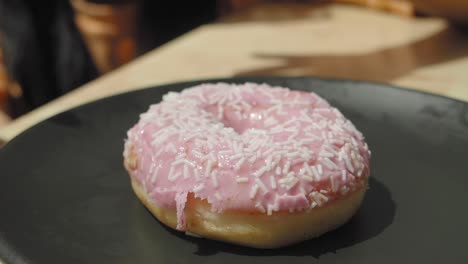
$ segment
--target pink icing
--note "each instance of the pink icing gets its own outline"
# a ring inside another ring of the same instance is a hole
[[[236,210],[255,211],[269,215],[276,211],[293,211],[310,210],[322,206],[363,186],[369,173],[370,152],[361,133],[337,110],[316,94],[260,84],[249,83],[238,85],[219,83],[202,85],[187,89],[179,93],[171,92],[165,95],[161,103],[150,106],[149,110],[140,116],[140,120],[128,133],[124,154],[127,160],[132,152],[138,156],[138,167],[129,170],[130,176],[139,182],[157,205],[166,208],[177,208],[178,229],[185,230],[184,210],[188,192],[208,201],[214,211]]]

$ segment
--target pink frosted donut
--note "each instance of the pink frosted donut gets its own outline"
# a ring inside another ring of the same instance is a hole
[[[337,109],[332,107],[322,98],[312,92],[294,91],[280,87],[271,87],[265,84],[246,83],[239,85],[219,83],[201,85],[165,95],[160,103],[151,106],[147,112],[141,115],[138,123],[128,131],[128,138],[125,143],[124,164],[129,173],[134,191],[147,208],[164,224],[186,233],[248,246],[263,248],[279,247],[320,235],[345,223],[359,207],[366,191],[369,173],[370,152],[361,133]]]

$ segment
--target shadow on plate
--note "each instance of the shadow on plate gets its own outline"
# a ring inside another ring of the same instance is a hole
[[[390,191],[380,182],[374,178],[370,178],[369,188],[362,205],[356,214],[348,223],[341,227],[320,237],[283,248],[273,250],[257,249],[239,246],[235,246],[231,244],[200,238],[190,237],[162,225],[171,234],[196,245],[197,249],[194,254],[201,256],[215,255],[222,252],[241,255],[254,256],[312,256],[316,258],[328,253],[334,253],[338,250],[352,246],[370,239],[382,233],[388,226],[392,224],[396,210],[396,206],[392,198]]]

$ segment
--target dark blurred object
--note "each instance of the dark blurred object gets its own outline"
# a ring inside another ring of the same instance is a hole
[[[416,9],[420,12],[428,15],[439,16],[447,18],[456,23],[468,24],[468,0],[408,0],[413,3]]]
[[[247,8],[250,6],[260,3],[297,3],[301,4],[308,3],[329,3],[333,2],[338,3],[354,4],[388,12],[394,13],[405,16],[410,16],[414,14],[414,10],[412,4],[406,0],[219,0],[220,13],[223,15],[226,14]]]
[[[75,21],[78,28],[82,34],[84,39],[98,69],[101,74],[111,70],[134,59],[136,55],[136,43],[137,19],[139,11],[140,0],[112,1],[71,0],[75,13]]]
[[[75,11],[75,20],[78,28],[81,32],[100,73],[105,73],[118,67],[132,60],[138,55],[154,48],[202,24],[213,21],[217,16],[217,0],[204,1],[200,3],[196,2],[187,2],[183,3],[166,1],[122,0],[70,0]]]
[[[47,5],[40,1],[14,0],[0,0],[0,30],[2,34],[2,46],[7,70],[12,80],[16,81],[22,87],[22,94],[21,98],[9,97],[10,114],[14,117],[43,104],[60,95],[65,93],[97,76],[97,72],[78,31],[75,26],[73,19],[73,12],[68,2],[62,0],[48,1]]]
[[[343,3],[354,4],[364,6],[375,9],[393,13],[404,16],[411,16],[415,13],[413,5],[409,2],[405,0],[333,0],[334,2]]]
[[[9,116],[7,115],[7,111],[6,107],[8,95],[8,87],[10,82],[3,60],[3,52],[1,48],[0,49],[0,128],[8,123],[10,120]],[[1,146],[1,141],[0,143],[0,148]]]
[[[219,0],[222,11],[225,13],[231,10],[237,11],[235,10],[243,9],[258,3],[297,2],[301,3],[316,2],[332,2],[352,4],[358,5],[389,12],[405,16],[410,16],[416,14],[430,15],[444,17],[452,22],[466,24],[468,23],[468,0]]]
[[[6,105],[8,89],[9,78],[4,64],[3,56],[3,52],[1,48],[0,49],[0,111],[5,111],[4,106]]]
[[[214,21],[218,16],[217,6],[218,4],[217,0],[191,1],[162,1],[142,0],[141,7],[141,12],[139,16],[138,49],[138,53],[143,53],[169,41],[192,29],[205,23]]]
[[[8,96],[9,111],[12,116],[16,117],[45,103],[63,94],[132,59],[137,55],[152,49],[203,23],[213,21],[217,15],[217,0],[180,2],[141,0],[79,0],[73,1],[75,8],[73,8],[70,1],[58,0],[44,2],[29,0],[0,0],[0,45],[3,49],[5,62],[9,78],[14,81],[21,92],[19,97]],[[132,7],[126,10],[125,5],[131,2],[138,3],[138,12]],[[75,20],[75,9],[80,11]]]

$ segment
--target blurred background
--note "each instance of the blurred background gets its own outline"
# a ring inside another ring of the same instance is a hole
[[[464,0],[326,0],[319,1],[307,0],[298,1],[290,0],[225,0],[179,1],[119,0],[56,0],[47,2],[27,0],[0,0],[0,128],[12,120],[82,85],[195,28],[206,23],[228,23],[254,19],[277,20],[302,16],[306,6],[320,6],[337,2],[376,10],[405,18],[417,16],[439,16],[445,18],[462,32],[468,19],[468,1]],[[250,72],[238,73],[242,75],[257,75],[282,74],[283,68],[268,68]],[[316,63],[328,63],[332,60],[345,60],[350,58],[318,58],[309,58]],[[306,62],[288,58],[289,66],[294,67]],[[347,77],[347,73],[339,73],[339,68],[337,77]],[[380,81],[387,77],[377,76],[375,80]],[[416,48],[428,46],[418,43]],[[370,67],[366,74],[372,74]],[[430,48],[421,52],[431,52]],[[355,64],[360,61],[353,58]],[[440,34],[451,34],[449,31]]]

